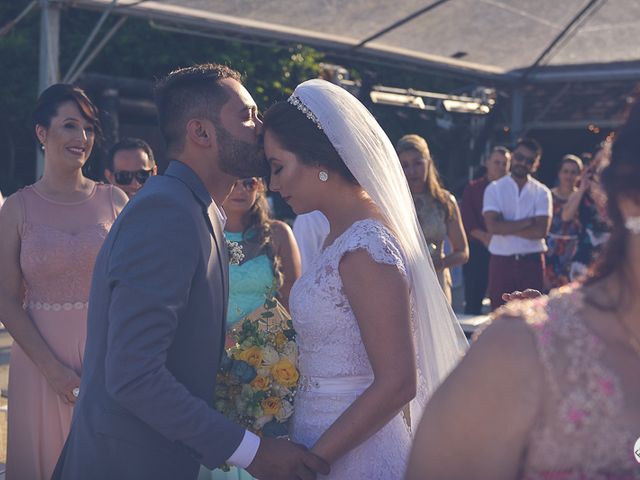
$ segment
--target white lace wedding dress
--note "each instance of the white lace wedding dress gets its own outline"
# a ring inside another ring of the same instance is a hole
[[[405,264],[398,241],[388,229],[376,220],[366,219],[354,223],[320,254],[293,286],[290,298],[290,308],[297,336],[301,382],[296,399],[291,434],[294,441],[312,447],[323,433],[369,385],[373,379],[372,369],[360,335],[358,324],[343,290],[338,268],[344,253],[361,249],[366,251],[375,262],[394,265],[406,276]],[[410,450],[411,436],[402,416],[399,414],[376,434],[332,464],[330,476],[322,478],[364,480],[378,479],[393,480],[402,478]]]

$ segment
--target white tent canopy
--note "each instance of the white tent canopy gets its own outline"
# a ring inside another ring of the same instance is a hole
[[[406,0],[391,2],[387,0],[170,0],[143,1],[137,0],[51,0],[52,4],[65,4],[76,7],[110,11],[114,14],[143,17],[165,26],[188,28],[189,33],[203,33],[221,36],[303,43],[342,55],[437,69],[463,75],[507,81],[554,81],[640,78],[640,2],[635,0]]]

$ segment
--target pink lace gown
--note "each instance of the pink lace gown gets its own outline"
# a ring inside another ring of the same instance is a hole
[[[47,199],[33,186],[26,187],[17,194],[23,204],[24,222],[21,238],[20,263],[25,284],[24,308],[58,359],[80,375],[86,335],[87,305],[93,268],[96,256],[116,216],[113,198],[113,186],[97,183],[88,199],[75,203],[60,203]],[[33,480],[50,478],[69,431],[73,407],[64,403],[49,385],[39,370],[16,342],[12,346],[9,379],[7,480]]]
[[[523,465],[523,478],[527,480],[605,480],[640,479],[640,465],[635,461],[633,452],[635,440],[640,436],[640,425],[637,402],[633,402],[639,377],[630,378],[617,368],[615,359],[605,347],[603,341],[591,331],[580,315],[584,302],[582,289],[573,284],[552,292],[551,296],[523,302],[511,302],[498,312],[524,318],[534,334],[545,377],[545,397],[539,419],[530,439]]]

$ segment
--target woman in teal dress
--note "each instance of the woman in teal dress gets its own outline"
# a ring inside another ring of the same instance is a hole
[[[301,268],[300,254],[291,229],[286,223],[270,218],[264,182],[257,178],[246,178],[237,181],[231,193],[222,206],[227,217],[225,235],[230,249],[229,284],[229,300],[227,318],[227,331],[239,326],[246,317],[253,317],[252,313],[262,308],[266,300],[276,299],[287,309],[289,294],[294,281],[300,276]],[[202,467],[199,480],[224,480],[253,479],[246,471],[232,467],[228,473],[216,468],[213,472]]]

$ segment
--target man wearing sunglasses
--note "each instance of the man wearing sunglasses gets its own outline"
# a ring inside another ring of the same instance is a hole
[[[106,161],[106,167],[104,171],[104,175],[108,182],[118,187],[124,191],[129,198],[133,197],[142,187],[148,178],[157,174],[157,168],[152,149],[144,140],[137,138],[124,138],[112,146],[108,153]]]

